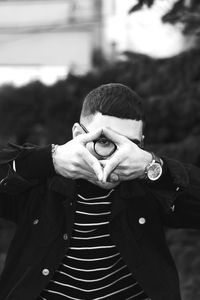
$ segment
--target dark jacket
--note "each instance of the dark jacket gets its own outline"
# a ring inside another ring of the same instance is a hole
[[[51,156],[51,146],[42,148],[36,147],[11,147],[11,150],[0,151],[0,217],[13,221],[18,225],[16,233],[9,250],[5,267],[0,282],[0,300],[35,300],[52,276],[68,249],[73,223],[75,208],[76,182],[62,177],[55,174]],[[115,189],[110,224],[110,232],[113,240],[117,246],[129,268],[145,291],[152,300],[180,300],[179,285],[177,273],[175,266],[165,241],[164,225],[175,227],[200,228],[200,170],[193,166],[186,166],[176,161],[164,159],[164,174],[160,180],[155,183],[149,183],[144,180],[136,180],[122,183]],[[17,172],[13,171],[12,164],[14,158],[16,162]]]

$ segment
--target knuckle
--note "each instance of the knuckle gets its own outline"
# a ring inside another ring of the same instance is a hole
[[[128,169],[124,169],[123,173],[125,174],[123,175],[129,175],[129,170]]]
[[[76,153],[77,159],[79,159],[83,157],[83,154],[82,149],[78,148]],[[76,160],[75,163],[77,162]]]
[[[77,169],[77,168],[79,165],[78,161],[74,161],[73,168],[74,170]]]
[[[70,171],[71,173],[75,173],[76,169],[75,165],[73,163],[70,167]]]

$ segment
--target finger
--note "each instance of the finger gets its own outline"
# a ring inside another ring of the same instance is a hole
[[[116,154],[117,155],[115,155],[109,160],[108,161],[104,168],[103,173],[103,182],[106,182],[108,177],[111,173],[118,165],[120,162],[120,156]]]
[[[95,181],[99,179],[96,177],[96,174],[86,171],[82,169],[81,169],[79,173],[81,175],[78,177],[86,180],[95,180]]]
[[[89,142],[93,141],[98,138],[102,135],[102,128],[99,129],[85,134],[83,134],[78,136],[79,139],[82,144],[85,145]]]
[[[116,144],[120,144],[124,143],[125,139],[126,140],[128,139],[124,136],[120,134],[115,131],[108,128],[103,128],[103,135]]]
[[[98,178],[96,174],[93,169],[87,162],[83,161],[82,167],[81,165],[77,170],[78,173],[85,178],[87,177],[87,178],[95,180],[98,180]]]
[[[105,167],[107,162],[109,161],[105,159],[103,160],[99,160],[100,163],[103,169]]]
[[[86,150],[83,154],[83,158],[86,163],[92,168],[97,177],[99,181],[102,181],[103,179],[103,171],[100,163],[86,148]]]
[[[119,175],[115,172],[113,172],[108,176],[107,181],[111,182],[115,182],[119,181]],[[102,167],[105,168],[105,167],[108,162],[108,160],[101,160],[99,161]]]

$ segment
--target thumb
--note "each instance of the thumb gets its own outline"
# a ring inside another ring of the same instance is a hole
[[[83,153],[84,159],[84,160],[93,170],[97,177],[99,181],[102,181],[103,177],[103,172],[102,167],[99,161],[85,148],[85,152]]]
[[[109,160],[108,161],[105,166],[103,172],[103,182],[106,182],[108,177],[110,176],[113,171],[118,165],[120,162],[120,158],[116,155],[114,156]]]
[[[119,180],[119,176],[120,175],[116,174],[113,170],[107,178],[108,181],[111,182],[117,182]],[[99,161],[103,169],[105,168],[109,161],[110,160],[101,160]],[[107,173],[107,170],[106,171]]]
[[[108,176],[108,181],[111,182],[115,182],[119,181],[119,175],[115,174],[116,173],[111,173],[109,177]]]

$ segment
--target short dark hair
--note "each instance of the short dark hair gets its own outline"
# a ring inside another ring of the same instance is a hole
[[[83,104],[81,113],[81,117],[87,117],[93,115],[97,112],[99,112],[105,115],[117,117],[122,119],[145,120],[144,111],[142,105],[142,100],[139,95],[132,90],[132,89],[125,85],[117,83],[108,83],[110,84],[105,84],[98,87],[90,92],[85,98]]]

